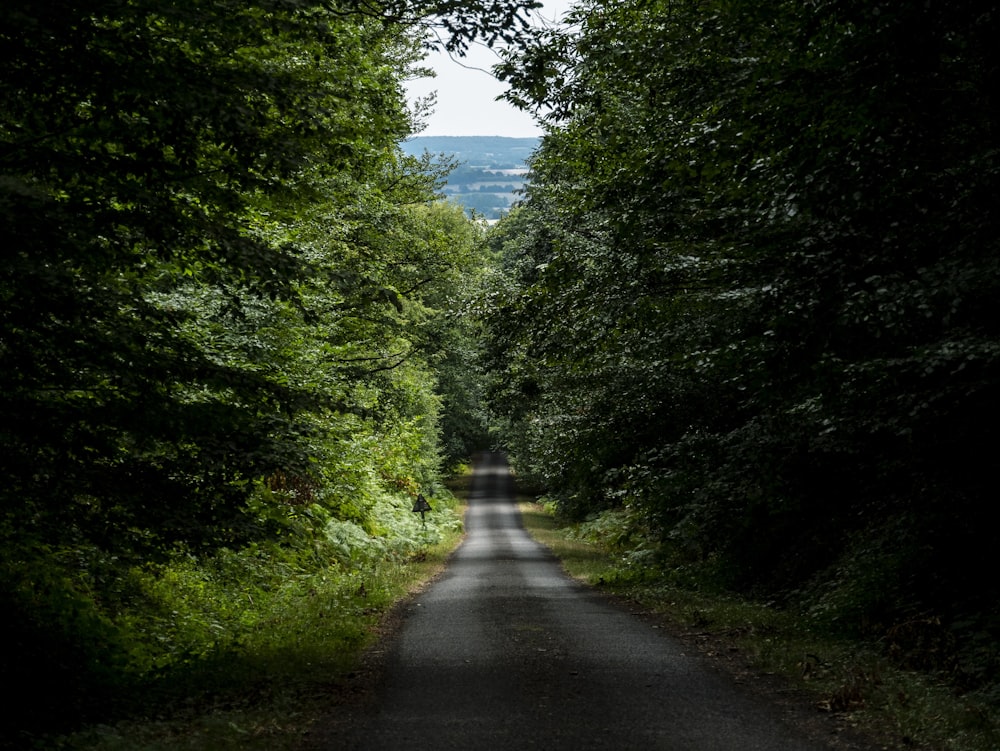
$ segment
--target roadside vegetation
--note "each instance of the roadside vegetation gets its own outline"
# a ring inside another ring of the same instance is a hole
[[[477,335],[464,311],[486,264],[482,227],[437,198],[449,163],[405,156],[398,144],[420,126],[403,88],[433,39],[458,54],[474,40],[516,26],[524,5],[406,3],[373,8],[364,3],[119,0],[33,3],[16,0],[0,5],[0,40],[6,65],[0,85],[0,606],[4,621],[0,674],[11,691],[0,709],[0,743],[20,750],[44,746],[85,728],[114,728],[121,719],[173,717],[180,702],[251,735],[263,727],[224,708],[305,681],[342,672],[369,637],[368,626],[419,575],[413,561],[435,555],[460,532],[460,516],[442,484],[448,467],[467,456],[484,429],[467,354]],[[425,526],[411,508],[420,493],[434,506]]]
[[[719,586],[709,567],[691,567],[666,573],[637,562],[638,547],[619,538],[624,526],[620,512],[605,511],[582,523],[561,518],[552,503],[520,495],[520,507],[528,533],[552,550],[570,575],[606,593],[624,599],[667,622],[669,630],[739,677],[742,683],[754,684],[754,676],[778,676],[782,691],[799,691],[818,713],[833,715],[831,726],[860,732],[879,747],[941,751],[993,751],[1000,743],[1000,713],[988,696],[957,694],[947,673],[908,669],[895,658],[903,647],[909,650],[909,659],[938,660],[938,646],[931,637],[916,649],[909,632],[878,642],[856,640],[813,620],[804,609],[737,595]],[[939,624],[914,623],[910,626],[917,632]]]
[[[265,555],[220,556],[219,565],[191,566],[161,577],[159,609],[187,625],[187,631],[160,635],[172,643],[185,642],[191,651],[184,664],[154,675],[138,674],[133,685],[122,690],[134,692],[135,700],[118,707],[121,716],[70,734],[38,736],[38,747],[87,751],[173,751],[178,749],[264,751],[300,748],[317,723],[336,709],[339,695],[350,690],[362,653],[382,636],[379,626],[391,608],[438,573],[462,536],[462,516],[467,498],[469,471],[461,465],[431,499],[433,509],[423,522],[411,510],[410,498],[386,497],[376,513],[395,549],[390,552],[376,540],[345,539],[332,530],[325,544],[340,547],[341,553],[315,557],[316,564],[292,572]],[[33,747],[22,738],[22,750]]]
[[[741,619],[781,629],[792,644],[812,633],[862,646],[855,657],[826,645],[789,658],[812,676],[836,681],[826,700],[832,707],[849,706],[856,691],[884,691],[865,705],[892,704],[926,726],[905,731],[939,748],[961,748],[977,732],[987,748],[1000,696],[1000,552],[995,522],[996,447],[1000,442],[1000,249],[997,39],[1000,15],[971,2],[947,3],[626,0],[620,3],[580,2],[565,27],[548,29],[503,66],[513,101],[537,112],[548,128],[534,157],[525,199],[489,236],[500,262],[483,305],[487,386],[494,431],[522,482],[537,489],[582,538],[599,540],[619,557],[604,583],[616,586],[667,587],[691,618],[737,630]],[[934,695],[956,697],[968,726],[959,729],[924,701]],[[764,603],[759,615],[726,616],[734,603]],[[889,675],[926,676],[908,687],[888,680]]]

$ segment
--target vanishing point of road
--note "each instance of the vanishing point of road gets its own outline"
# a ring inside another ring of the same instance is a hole
[[[799,731],[777,706],[749,694],[666,633],[566,576],[555,559],[525,533],[514,501],[511,474],[501,454],[485,454],[476,463],[466,524],[467,536],[442,576],[409,604],[402,626],[392,642],[375,700],[348,723],[335,723],[319,740],[323,749],[419,750],[430,749],[582,751],[586,749],[618,749],[686,751],[820,751],[831,746]]]

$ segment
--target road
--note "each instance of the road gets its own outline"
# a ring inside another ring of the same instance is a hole
[[[745,692],[660,629],[568,578],[553,557],[523,531],[508,467],[501,455],[489,454],[477,463],[466,522],[467,536],[442,577],[411,603],[387,658],[384,679],[370,710],[323,738],[322,748],[420,751],[424,749],[573,749],[661,749],[673,751],[819,751],[828,747],[797,732],[775,707]]]

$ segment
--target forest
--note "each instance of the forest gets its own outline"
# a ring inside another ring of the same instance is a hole
[[[527,197],[490,239],[501,263],[483,304],[488,399],[521,480],[541,490],[571,520],[613,513],[628,577],[653,577],[744,594],[788,609],[818,627],[883,645],[907,667],[924,669],[995,706],[1000,694],[998,540],[989,509],[995,504],[1000,392],[1000,331],[994,310],[1000,297],[998,117],[1000,12],[970,2],[689,2],[629,0],[578,5],[565,28],[548,30],[504,63],[510,100],[539,114],[547,130],[531,164]]]
[[[2,740],[24,749],[34,737],[131,712],[133,698],[154,705],[170,686],[198,685],[198,676],[231,677],[254,656],[280,666],[305,637],[333,654],[363,638],[340,622],[377,606],[385,580],[462,521],[440,480],[479,432],[465,356],[473,330],[460,313],[485,264],[481,232],[458,208],[436,200],[447,166],[399,150],[419,116],[407,104],[402,82],[419,72],[429,32],[457,54],[481,36],[507,36],[522,23],[526,3],[414,2],[390,3],[118,0],[13,2],[0,7],[0,43],[5,63],[0,85],[0,449],[0,606],[5,618],[0,673],[14,692],[4,701]],[[436,510],[423,526],[410,507],[421,492]]]
[[[444,479],[478,447],[507,450],[522,488],[543,494],[565,520],[613,519],[625,576],[742,594],[790,611],[817,627],[892,647],[894,658],[996,706],[1000,696],[998,536],[990,521],[1000,412],[1000,268],[997,9],[966,1],[793,0],[581,0],[563,26],[527,27],[532,0],[253,0],[5,1],[0,9],[0,424],[0,606],[6,618],[0,672],[16,690],[5,702],[0,742],[23,748],[42,735],[105,721],[266,654],[272,667],[314,643],[331,655],[365,639],[345,619],[386,606],[384,584],[462,523]],[[530,158],[526,191],[507,217],[488,230],[441,196],[453,161],[403,151],[422,115],[405,101],[404,80],[419,74],[429,38],[459,54],[475,41],[502,45],[509,102],[535,113],[546,133]],[[432,499],[425,524],[411,510],[419,493]]]

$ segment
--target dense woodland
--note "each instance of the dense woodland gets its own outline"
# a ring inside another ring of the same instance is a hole
[[[399,148],[421,115],[407,106],[402,84],[419,66],[428,34],[458,53],[475,38],[506,35],[520,26],[521,4],[438,1],[379,4],[301,0],[92,0],[9,1],[0,7],[0,41],[4,63],[0,86],[0,330],[0,607],[5,621],[0,671],[13,694],[4,701],[2,740],[102,719],[186,671],[227,673],[226,654],[281,652],[274,625],[322,599],[311,639],[342,610],[372,607],[379,574],[418,553],[442,524],[460,523],[439,504],[424,528],[410,508],[417,493],[432,494],[447,462],[465,456],[476,428],[465,353],[470,332],[459,312],[484,264],[480,231],[455,207],[435,201],[446,167],[404,155]]]
[[[980,3],[825,0],[786,2],[636,0],[610,4],[582,2],[565,29],[548,31],[504,65],[512,100],[537,111],[549,128],[534,158],[528,198],[492,238],[503,259],[487,302],[490,399],[519,473],[548,492],[566,515],[581,519],[609,508],[621,509],[630,526],[617,530],[636,576],[654,575],[730,588],[794,608],[817,625],[879,641],[909,666],[936,670],[962,688],[999,698],[998,535],[989,510],[995,503],[1000,389],[1000,296],[998,8]]]
[[[900,660],[995,701],[1000,694],[997,534],[987,513],[994,491],[1000,389],[998,172],[999,12],[976,2],[631,0],[581,3],[562,28],[524,29],[524,2],[441,0],[379,1],[7,0],[0,7],[0,470],[0,605],[6,622],[0,669],[8,687],[0,742],[109,718],[192,674],[231,675],[232,655],[272,653],[280,663],[348,611],[373,609],[377,582],[460,521],[439,483],[445,470],[487,440],[508,450],[520,476],[577,520],[614,509],[630,575],[758,595],[823,627],[891,645]],[[452,162],[406,155],[399,145],[420,127],[402,92],[430,37],[458,52],[475,39],[510,43],[502,70],[513,103],[536,112],[546,128],[522,204],[489,233],[438,196]],[[291,644],[277,641],[276,622],[319,607]],[[434,496],[425,526],[410,509],[419,492]]]

